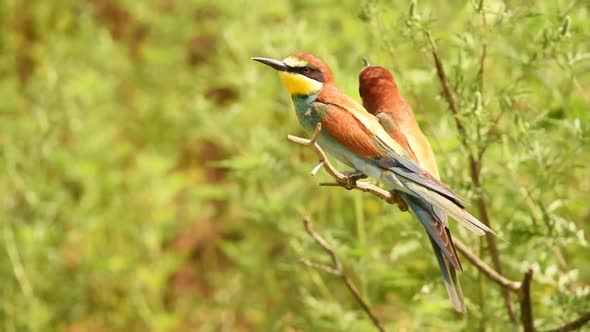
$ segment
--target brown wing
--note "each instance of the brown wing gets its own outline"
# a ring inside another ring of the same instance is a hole
[[[320,110],[317,112],[322,114],[322,129],[342,145],[358,155],[372,160],[376,165],[385,169],[389,169],[399,175],[420,185],[428,188],[446,197],[454,202],[459,206],[463,207],[463,199],[457,195],[442,183],[419,167],[414,161],[398,154],[394,150],[386,151],[378,145],[379,139],[375,137],[371,131],[352,114],[344,108],[339,105],[317,101],[310,106]]]
[[[322,129],[345,147],[359,155],[366,158],[375,158],[381,156],[381,151],[374,141],[372,133],[353,115],[338,105],[321,103],[327,108],[321,121]]]

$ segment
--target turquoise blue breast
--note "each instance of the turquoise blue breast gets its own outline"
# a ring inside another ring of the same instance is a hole
[[[309,107],[315,100],[317,97],[317,93],[309,96],[293,96],[292,99],[294,104],[297,117],[302,126],[310,133],[314,131],[317,125],[321,121],[321,117],[313,109]]]

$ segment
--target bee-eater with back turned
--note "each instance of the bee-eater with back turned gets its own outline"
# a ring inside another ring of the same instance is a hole
[[[435,158],[430,145],[420,128],[411,108],[401,94],[392,74],[385,68],[378,66],[370,66],[365,62],[365,66],[359,75],[359,93],[363,101],[363,105],[368,112],[375,115],[388,134],[406,150],[409,156],[434,177],[439,180],[439,173]],[[461,266],[449,231],[447,227],[447,218],[444,214],[435,215],[411,199],[406,201],[410,209],[417,217],[427,230],[430,240],[443,276],[450,299],[457,310],[464,311],[464,302],[461,287],[455,270],[461,270]]]
[[[317,142],[325,150],[347,165],[379,181],[421,209],[413,212],[417,214],[427,213],[433,217],[434,224],[423,224],[432,235],[440,229],[436,228],[437,223],[444,224],[447,214],[467,228],[479,235],[492,231],[464,209],[464,200],[436,178],[418,165],[409,155],[407,151],[388,134],[375,116],[367,112],[361,105],[341,91],[335,84],[331,70],[320,58],[308,53],[297,53],[281,61],[267,58],[251,58],[277,70],[293,101],[298,119],[307,132],[313,132],[320,122],[322,126]],[[440,248],[446,257],[453,256],[448,247],[441,243]],[[462,311],[463,307],[453,302],[455,307]]]

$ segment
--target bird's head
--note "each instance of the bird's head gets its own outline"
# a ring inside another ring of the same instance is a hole
[[[374,66],[366,65],[360,73],[359,76],[359,93],[363,101],[364,107],[371,113],[375,114],[381,111],[384,105],[393,104],[400,98],[399,91],[393,76],[387,69],[379,66]]]
[[[281,61],[273,59],[255,57],[251,59],[260,62],[269,66],[278,71],[281,79],[289,92],[292,96],[301,96],[306,97],[320,92],[325,83],[332,82],[333,78],[332,72],[326,64],[319,58],[309,53],[298,53],[288,57]]]

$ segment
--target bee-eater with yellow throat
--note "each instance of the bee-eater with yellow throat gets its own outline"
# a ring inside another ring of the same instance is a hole
[[[323,128],[318,136],[318,144],[325,150],[347,165],[379,181],[421,208],[416,214],[419,218],[424,211],[435,217],[434,221],[442,224],[447,214],[467,228],[479,235],[492,231],[464,209],[464,200],[411,159],[407,151],[388,134],[375,116],[367,112],[362,106],[339,89],[335,83],[330,69],[320,58],[308,53],[297,53],[281,61],[267,58],[251,58],[277,70],[293,101],[298,119],[304,128],[311,134],[320,122]],[[440,247],[445,254],[450,255],[446,247]],[[462,311],[463,307],[454,303],[455,307]]]
[[[388,134],[406,150],[409,156],[434,177],[439,180],[439,173],[433,151],[428,141],[422,132],[410,106],[403,97],[400,92],[393,76],[387,69],[379,66],[370,66],[365,62],[365,66],[359,75],[359,93],[363,101],[363,105],[368,112],[375,115]],[[455,270],[461,270],[461,266],[448,228],[446,215],[440,214],[440,220],[435,215],[412,200],[407,200],[409,208],[417,217],[427,230],[434,251],[445,282],[446,287],[452,302],[457,310],[464,311],[464,301],[459,281]]]

